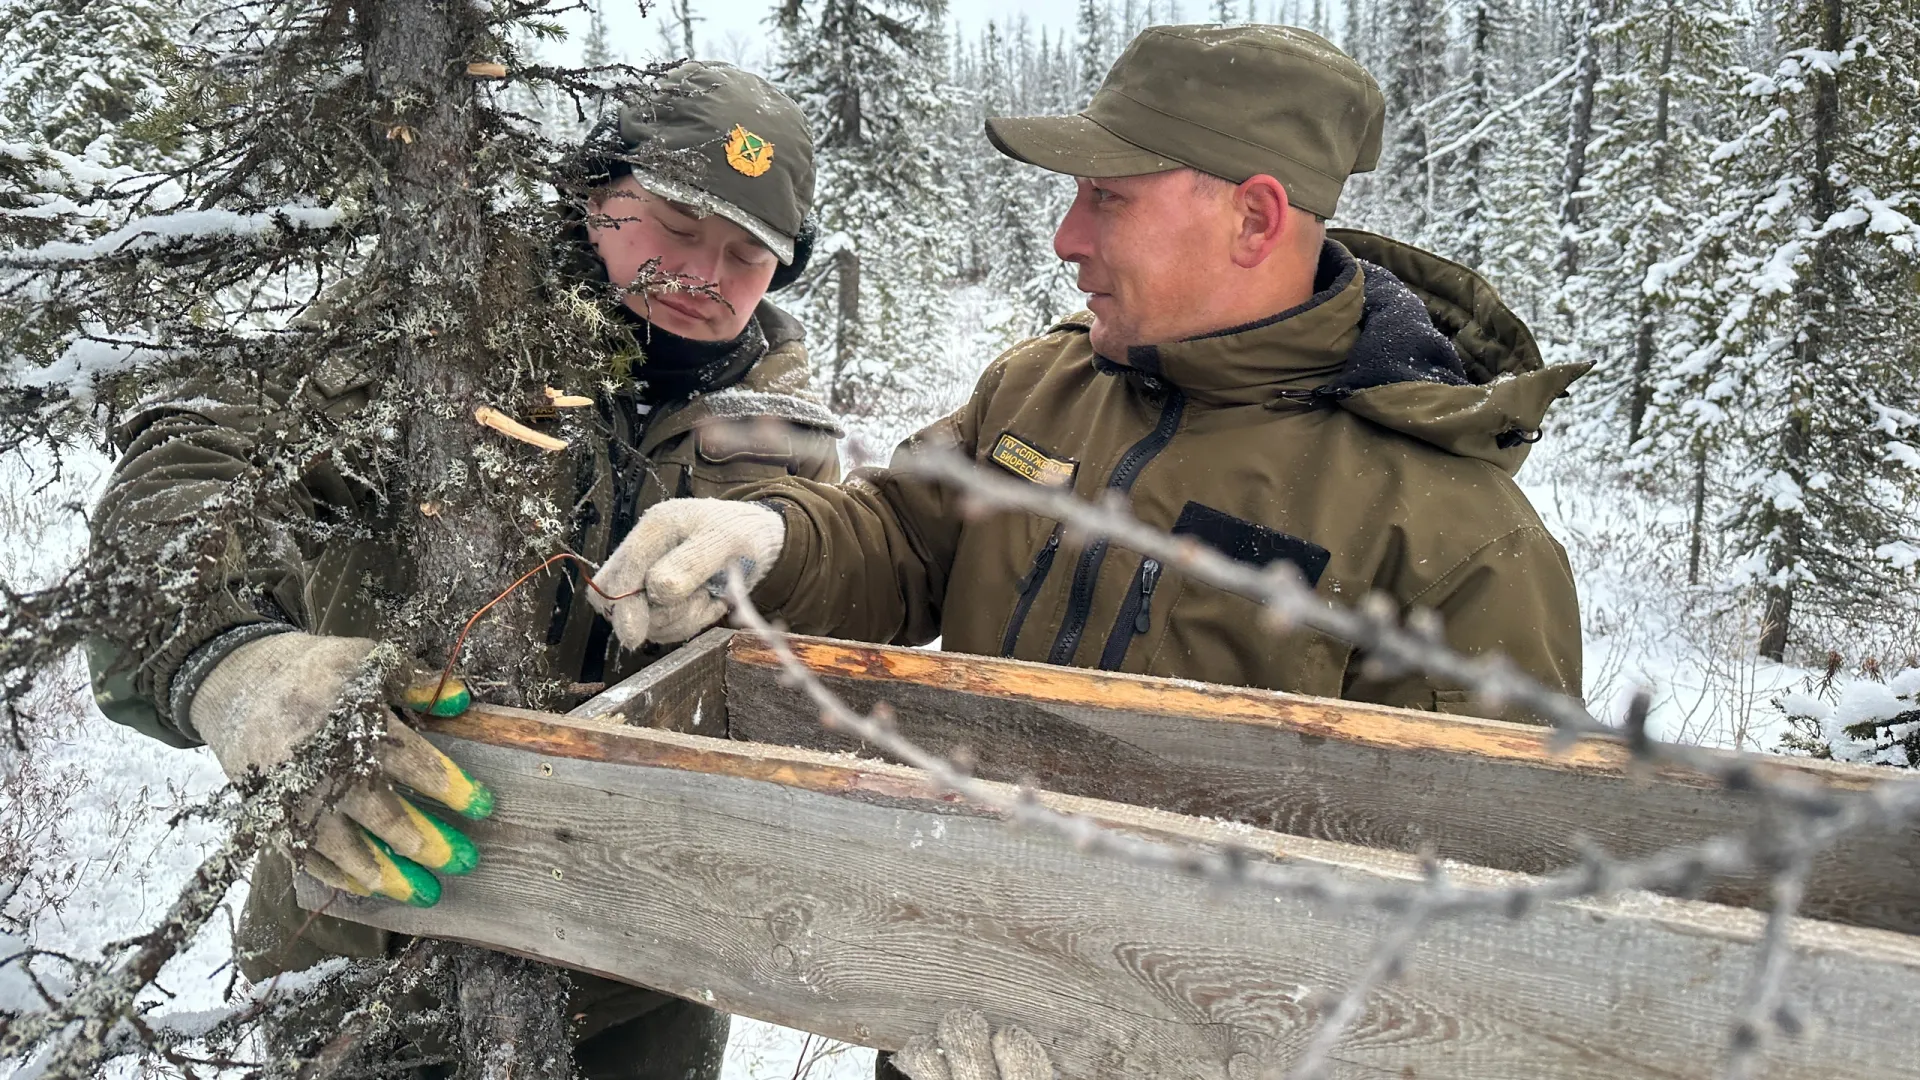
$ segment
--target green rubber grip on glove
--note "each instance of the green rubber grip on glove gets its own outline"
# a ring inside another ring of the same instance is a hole
[[[440,901],[442,890],[438,879],[423,866],[393,851],[391,847],[377,837],[363,830],[362,837],[369,847],[381,874],[381,882],[374,894],[417,907],[432,907]]]
[[[477,866],[479,855],[476,845],[462,832],[426,813],[409,800],[402,798],[401,802],[415,831],[426,842],[419,861],[432,870],[455,876],[468,874]]]
[[[451,717],[461,715],[471,706],[472,696],[464,681],[454,676],[447,677],[443,686],[439,676],[432,676],[422,680],[411,683],[401,695],[403,704],[410,710],[440,717]]]

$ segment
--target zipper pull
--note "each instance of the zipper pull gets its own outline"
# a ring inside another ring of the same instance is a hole
[[[1151,619],[1150,602],[1162,569],[1161,564],[1151,558],[1146,558],[1141,566],[1140,604],[1136,614],[1134,626],[1135,634],[1144,634],[1149,631]]]
[[[1029,570],[1016,584],[1017,592],[1023,594],[1030,590],[1036,583],[1038,577],[1049,568],[1054,554],[1060,543],[1060,535],[1057,530],[1051,534]]]

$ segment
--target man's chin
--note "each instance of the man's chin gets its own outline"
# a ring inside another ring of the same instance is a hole
[[[1089,340],[1096,354],[1117,361],[1124,361],[1128,346],[1122,335],[1115,332],[1111,324],[1096,314],[1090,325]]]

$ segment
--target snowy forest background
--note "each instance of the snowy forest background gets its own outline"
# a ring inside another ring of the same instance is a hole
[[[819,142],[821,242],[808,275],[777,299],[808,324],[818,386],[850,421],[849,461],[882,461],[898,439],[959,402],[995,351],[1080,307],[1071,271],[1052,256],[1050,236],[1070,197],[1070,183],[995,155],[980,134],[984,116],[1077,111],[1133,32],[1154,22],[1262,20],[1304,25],[1340,44],[1374,72],[1388,98],[1387,142],[1378,171],[1351,183],[1336,224],[1382,231],[1481,270],[1528,321],[1551,357],[1597,363],[1561,405],[1520,479],[1569,552],[1581,585],[1588,650],[1587,700],[1604,717],[1638,686],[1654,693],[1653,729],[1667,739],[1903,765],[1920,763],[1920,133],[1920,11],[1908,0],[1256,0],[1238,4],[1083,0],[1071,33],[1018,23],[961,31],[939,0],[790,0],[768,11],[768,49],[701,39],[698,0],[671,0],[650,13],[646,40],[615,40],[601,11],[583,12],[584,35],[532,34],[524,57],[578,56],[590,64],[693,52],[759,67],[805,105]],[[216,835],[209,824],[170,816],[222,786],[210,756],[164,749],[98,718],[77,665],[35,690],[41,723],[0,754],[0,937],[83,954],[145,927]],[[84,213],[92,192],[166,169],[195,150],[172,139],[163,118],[215,5],[205,1],[0,0],[0,164],[55,161],[69,188],[65,203],[0,201],[0,230]],[[57,578],[78,555],[107,460],[84,424],[55,472],[44,444],[0,448],[0,578],[13,598]],[[112,399],[87,389],[139,362],[105,332],[62,343],[51,366],[23,360],[32,326],[9,312],[0,322],[0,380],[23,392],[61,388],[104,422]],[[219,1000],[228,940],[217,925],[162,980],[183,1009]],[[741,1024],[729,1075],[790,1075],[815,1042]],[[588,127],[566,101],[529,97],[522,106],[570,138]],[[0,1010],[31,999],[31,989],[0,968]],[[812,1075],[861,1072],[854,1055],[831,1050]],[[31,292],[19,263],[0,270],[9,303]]]

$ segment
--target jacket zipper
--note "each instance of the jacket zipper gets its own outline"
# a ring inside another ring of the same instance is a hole
[[[1148,633],[1151,626],[1151,600],[1162,571],[1162,565],[1155,559],[1145,558],[1135,576],[1133,586],[1117,617],[1102,655],[1100,666],[1101,670],[1117,670],[1123,663],[1134,637]]]
[[[1060,665],[1070,664],[1090,616],[1094,590],[1109,543],[1104,537],[1089,544],[1079,560],[1072,585],[1067,615],[1049,655],[1049,662]],[[1146,465],[1165,449],[1175,435],[1183,415],[1186,399],[1179,390],[1170,388],[1155,429],[1129,449],[1116,466],[1106,485],[1109,491],[1127,494]]]
[[[1003,639],[1002,656],[1012,657],[1022,627],[1053,563],[1061,542],[1061,527],[1057,524],[1037,554],[1028,573],[1017,582],[1018,599]]]

